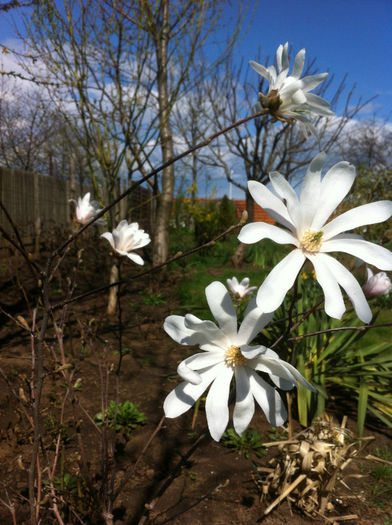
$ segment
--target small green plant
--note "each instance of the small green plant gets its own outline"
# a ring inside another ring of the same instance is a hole
[[[161,292],[155,293],[151,292],[147,292],[146,296],[142,299],[143,304],[150,305],[155,305],[166,304],[166,300],[162,298],[162,294]]]
[[[138,405],[127,400],[123,403],[116,405],[115,401],[111,400],[105,413],[105,417],[107,424],[118,432],[123,431],[127,439],[129,439],[131,432],[139,425],[143,425],[146,421],[146,415],[138,409]],[[101,411],[94,416],[98,426],[102,426],[105,421]]]
[[[255,453],[257,457],[261,457],[266,454],[265,450],[263,446],[262,435],[256,431],[246,430],[240,437],[233,429],[229,429],[223,434],[221,442],[223,445],[229,448],[235,449],[240,456],[244,455],[248,459],[251,453]]]
[[[284,430],[279,430],[278,428],[274,427],[268,432],[268,436],[271,442],[272,441],[281,441],[287,439],[287,432]]]

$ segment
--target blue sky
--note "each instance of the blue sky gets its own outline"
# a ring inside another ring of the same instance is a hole
[[[249,8],[244,24],[249,27],[248,31],[236,45],[236,55],[247,60],[256,59],[259,47],[261,52],[261,57],[270,56],[271,62],[279,44],[288,41],[293,47],[294,54],[304,46],[309,56],[317,59],[317,64],[320,71],[330,70],[339,81],[347,72],[348,76],[347,86],[357,83],[356,93],[366,98],[379,95],[368,110],[376,110],[380,116],[392,121],[392,43],[391,39],[392,17],[392,0],[288,0],[270,1],[260,0],[256,2],[249,0],[249,3],[257,6]],[[13,29],[12,18],[17,21],[19,14],[24,10],[14,9],[8,14],[0,13],[0,26],[1,42],[5,43],[15,36]],[[228,4],[224,11],[223,23],[227,23],[226,31],[230,33],[233,14],[238,0],[232,0],[233,8]]]
[[[392,122],[392,0],[292,0],[266,1],[260,0],[256,8],[247,15],[246,20],[250,27],[246,35],[237,46],[238,55],[254,60],[260,45],[262,58],[267,55],[273,58],[278,45],[287,41],[292,45],[295,53],[304,47],[311,58],[316,58],[319,70],[334,73],[337,80],[348,74],[348,87],[357,82],[356,93],[366,98],[378,95],[370,110],[376,109],[380,116]],[[229,20],[232,9],[226,8],[225,14]]]
[[[276,50],[279,44],[289,42],[295,55],[302,47],[306,49],[308,57],[315,58],[319,71],[329,71],[336,76],[334,87],[348,73],[347,90],[357,83],[354,102],[361,96],[366,99],[378,94],[376,99],[360,114],[362,118],[371,117],[375,111],[379,117],[387,119],[392,123],[392,42],[391,38],[392,18],[392,0],[284,0],[274,1],[259,0],[256,6],[250,8],[245,18],[245,25],[249,28],[236,45],[235,54],[239,61],[257,60],[259,48],[262,62],[266,56],[270,57],[269,65],[273,63]],[[0,15],[0,42],[6,43],[15,37],[11,20],[13,16],[17,22],[21,10],[11,10],[11,16],[4,13]],[[223,32],[230,33],[233,16],[238,0],[232,0],[233,7],[227,2],[221,22],[227,25]],[[227,183],[223,176],[221,181],[215,181],[217,193],[227,192]],[[336,113],[341,115],[341,106]],[[255,5],[255,1],[249,0],[250,4]],[[218,32],[217,39],[224,33]]]

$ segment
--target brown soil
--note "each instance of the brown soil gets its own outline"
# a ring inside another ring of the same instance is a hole
[[[218,525],[262,523],[266,525],[324,523],[325,519],[307,518],[284,502],[266,517],[262,515],[267,503],[260,503],[261,490],[256,481],[253,465],[266,466],[274,453],[272,448],[269,455],[259,458],[251,451],[249,459],[205,436],[205,416],[201,408],[192,429],[193,410],[175,420],[166,420],[142,457],[141,452],[162,417],[162,406],[165,396],[179,381],[175,373],[176,366],[189,351],[171,340],[162,330],[163,318],[174,312],[179,313],[175,292],[177,276],[169,272],[159,286],[165,303],[157,305],[143,304],[148,292],[156,289],[156,282],[133,280],[122,295],[123,347],[126,352],[118,381],[115,372],[118,362],[118,318],[108,319],[105,313],[107,293],[97,294],[68,307],[65,335],[66,357],[74,372],[73,383],[81,378],[81,387],[76,392],[77,425],[70,398],[66,399],[64,422],[59,428],[60,411],[67,389],[59,364],[58,344],[51,328],[46,351],[45,371],[46,375],[42,400],[43,446],[46,452],[40,458],[45,483],[45,466],[52,463],[57,437],[62,436],[56,477],[68,473],[77,482],[77,486],[58,486],[58,496],[68,503],[62,507],[64,523],[102,524],[100,505],[103,501],[102,444],[104,431],[93,424],[94,415],[101,411],[104,398],[136,402],[147,417],[146,425],[135,428],[129,440],[120,432],[107,431],[109,444],[117,440],[113,466],[108,458],[103,463],[108,467],[107,480],[118,492],[113,511],[115,525],[145,523],[162,524]],[[31,456],[32,430],[26,416],[31,414],[29,383],[31,375],[31,350],[29,333],[2,314],[0,366],[9,384],[0,376],[0,499],[15,504],[17,524],[30,523],[28,499],[28,470]],[[339,484],[333,500],[335,507],[330,516],[357,514],[360,518],[346,522],[371,525],[392,523],[392,509],[388,503],[392,493],[383,481],[377,482],[371,474],[378,464],[356,459],[345,471],[346,485]],[[0,283],[2,309],[14,316],[21,315],[31,322],[21,288],[17,284],[16,275],[30,297],[37,293],[38,289],[23,268],[21,261],[11,260],[3,268]],[[97,257],[91,262],[93,268],[78,271],[79,293],[105,283],[107,261]],[[41,497],[41,524],[55,523],[47,488],[44,482]],[[391,436],[381,428],[370,428],[365,432],[376,437],[368,452],[387,445],[391,451]],[[69,267],[65,267],[52,286],[52,303],[62,301]],[[252,422],[251,427],[261,433],[265,441],[271,441],[271,429],[259,409]],[[79,436],[82,441],[90,475],[91,487],[81,473]],[[13,524],[11,513],[0,504],[0,525]],[[329,410],[339,422],[343,416],[338,400]],[[348,426],[355,431],[355,420],[350,418]],[[135,268],[127,266],[123,273],[135,272]],[[104,395],[107,376],[109,392]],[[198,446],[192,449],[193,444],[199,440]]]

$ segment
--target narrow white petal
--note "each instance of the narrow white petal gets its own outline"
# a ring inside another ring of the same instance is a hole
[[[254,414],[255,407],[253,395],[250,390],[249,381],[249,374],[247,368],[242,366],[237,366],[235,369],[236,393],[236,401],[233,413],[233,422],[235,431],[240,435],[246,430],[250,423]]]
[[[271,84],[273,81],[273,76],[272,76],[270,71],[264,66],[256,62],[251,60],[249,63],[254,70],[263,77]]]
[[[142,257],[137,254],[133,252],[129,252],[131,253],[127,253],[127,257],[137,264],[142,265],[144,265],[144,261]]]
[[[282,44],[280,44],[276,52],[276,64],[279,72],[281,71],[283,67],[282,64],[282,59],[283,49],[284,49]]]
[[[286,200],[286,204],[289,215],[293,224],[297,227],[301,219],[301,212],[297,195],[294,189],[289,183],[280,173],[276,172],[272,172],[270,175],[270,180],[272,185],[274,189],[281,198]]]
[[[289,215],[286,207],[280,199],[275,195],[264,185],[256,181],[248,181],[248,188],[251,195],[258,205],[264,209],[274,220],[286,227],[292,231],[295,231],[295,227]]]
[[[114,249],[114,243],[112,233],[108,232],[102,233],[100,237],[106,239],[110,244],[113,249]]]
[[[227,337],[222,330],[217,327],[212,321],[208,320],[201,320],[192,314],[186,314],[184,320],[185,327],[197,333],[200,341],[199,345],[200,344],[211,343],[215,344],[219,346],[226,346],[228,341]]]
[[[210,343],[209,333],[204,330],[198,331],[186,326],[186,317],[175,315],[171,315],[165,319],[164,325],[163,327],[167,334],[176,342],[185,345],[195,345],[197,344],[202,345]],[[216,327],[215,327],[216,331],[220,330]]]
[[[300,199],[300,203],[302,211],[302,217],[303,221],[300,227],[301,232],[306,229],[311,223],[319,205],[320,192],[321,186],[321,171],[325,162],[326,154],[322,151],[311,161],[301,186]]]
[[[351,188],[356,176],[354,166],[344,161],[336,164],[326,173],[321,183],[320,196],[319,207],[315,214],[311,227],[314,230],[318,231],[323,227],[332,213],[345,197]]]
[[[167,418],[174,418],[179,416],[186,412],[196,401],[203,393],[214,379],[219,371],[218,365],[200,373],[202,380],[197,386],[186,381],[179,384],[174,390],[169,393],[164,402],[163,409]]]
[[[212,384],[208,393],[205,406],[208,425],[211,436],[215,441],[219,441],[227,426],[229,418],[228,400],[230,389],[230,384],[233,374],[233,369],[223,364],[216,367],[218,370],[216,378]]]
[[[235,309],[229,293],[225,286],[220,282],[216,281],[208,285],[205,291],[208,304],[213,315],[222,330],[229,338],[237,336],[237,317]]]
[[[292,375],[290,371],[287,370],[285,366],[285,362],[279,359],[272,359],[265,356],[261,356],[255,359],[258,363],[255,369],[262,372],[278,377],[284,380],[292,386],[283,389],[287,390],[296,386],[296,381]]]
[[[344,235],[344,234],[324,242],[321,248],[321,252],[341,252],[348,253],[382,270],[392,270],[392,252],[381,246],[358,238],[352,238],[348,235]]]
[[[331,116],[335,114],[330,108],[330,104],[326,101],[320,97],[312,93],[306,93],[306,105],[311,111],[324,116]]]
[[[288,231],[270,224],[262,222],[253,222],[245,225],[241,230],[238,236],[239,241],[248,244],[252,244],[258,242],[264,238],[268,238],[279,244],[292,244],[298,247],[300,242]]]
[[[294,366],[289,363],[285,362],[285,363],[286,368],[290,371],[297,381],[301,384],[306,388],[313,392],[317,392],[317,391],[313,385],[303,377],[300,373]]]
[[[329,269],[334,275],[339,284],[346,292],[353,305],[359,319],[366,323],[369,323],[372,317],[372,313],[370,309],[362,289],[355,277],[339,262],[335,259],[325,254],[321,254],[325,258]]]
[[[297,54],[295,58],[292,72],[291,76],[295,78],[299,79],[303,71],[305,60],[305,49],[301,49]]]
[[[328,75],[328,73],[320,73],[322,74],[318,74],[305,77],[300,80],[301,82],[301,88],[305,91],[310,91],[312,90],[320,84]]]
[[[308,256],[314,267],[316,274],[316,278],[323,290],[325,298],[325,312],[331,317],[338,319],[340,319],[345,311],[345,306],[340,288],[336,278],[329,268],[328,263],[328,259],[325,259],[323,254],[320,253]]]
[[[265,312],[271,312],[276,310],[282,303],[288,290],[291,288],[306,258],[300,249],[296,249],[291,252],[275,266],[266,278],[259,289],[257,296],[257,304],[259,308]]]
[[[387,201],[386,200],[367,204],[354,208],[333,219],[323,228],[325,240],[329,239],[340,233],[345,232],[364,225],[379,223],[388,220],[392,214],[392,201]]]
[[[186,359],[179,364],[177,370],[178,375],[183,379],[193,384],[199,384],[201,381],[201,375],[195,371],[204,369],[217,364],[224,361],[224,353],[212,352],[204,352],[202,353],[196,354]]]
[[[244,318],[238,331],[237,344],[241,346],[241,345],[250,343],[259,332],[269,323],[273,316],[275,312],[264,313],[261,309],[256,307],[256,298],[252,298],[248,305],[247,309],[245,313]]]
[[[261,355],[265,354],[266,347],[262,345],[255,346],[251,346],[244,344],[242,345],[241,346],[241,352],[244,357],[248,360],[247,366],[254,368],[255,359],[256,359]]]
[[[283,425],[287,417],[287,412],[279,393],[254,372],[250,376],[249,384],[253,395],[256,401],[260,406],[265,414],[269,423],[274,426],[279,426]]]

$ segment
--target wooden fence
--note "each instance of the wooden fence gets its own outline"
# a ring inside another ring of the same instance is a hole
[[[59,226],[69,226],[72,221],[72,206],[69,199],[75,198],[75,192],[71,190],[69,181],[20,170],[9,169],[0,167],[0,199],[14,222],[23,238],[28,239],[34,239],[37,235],[47,233]],[[128,197],[127,202],[122,205],[122,215],[130,220],[139,222],[140,226],[150,231],[151,227],[151,193],[147,188],[139,187]],[[0,224],[6,232],[12,234],[12,229],[3,211],[0,209]],[[90,191],[87,186],[83,192]]]

